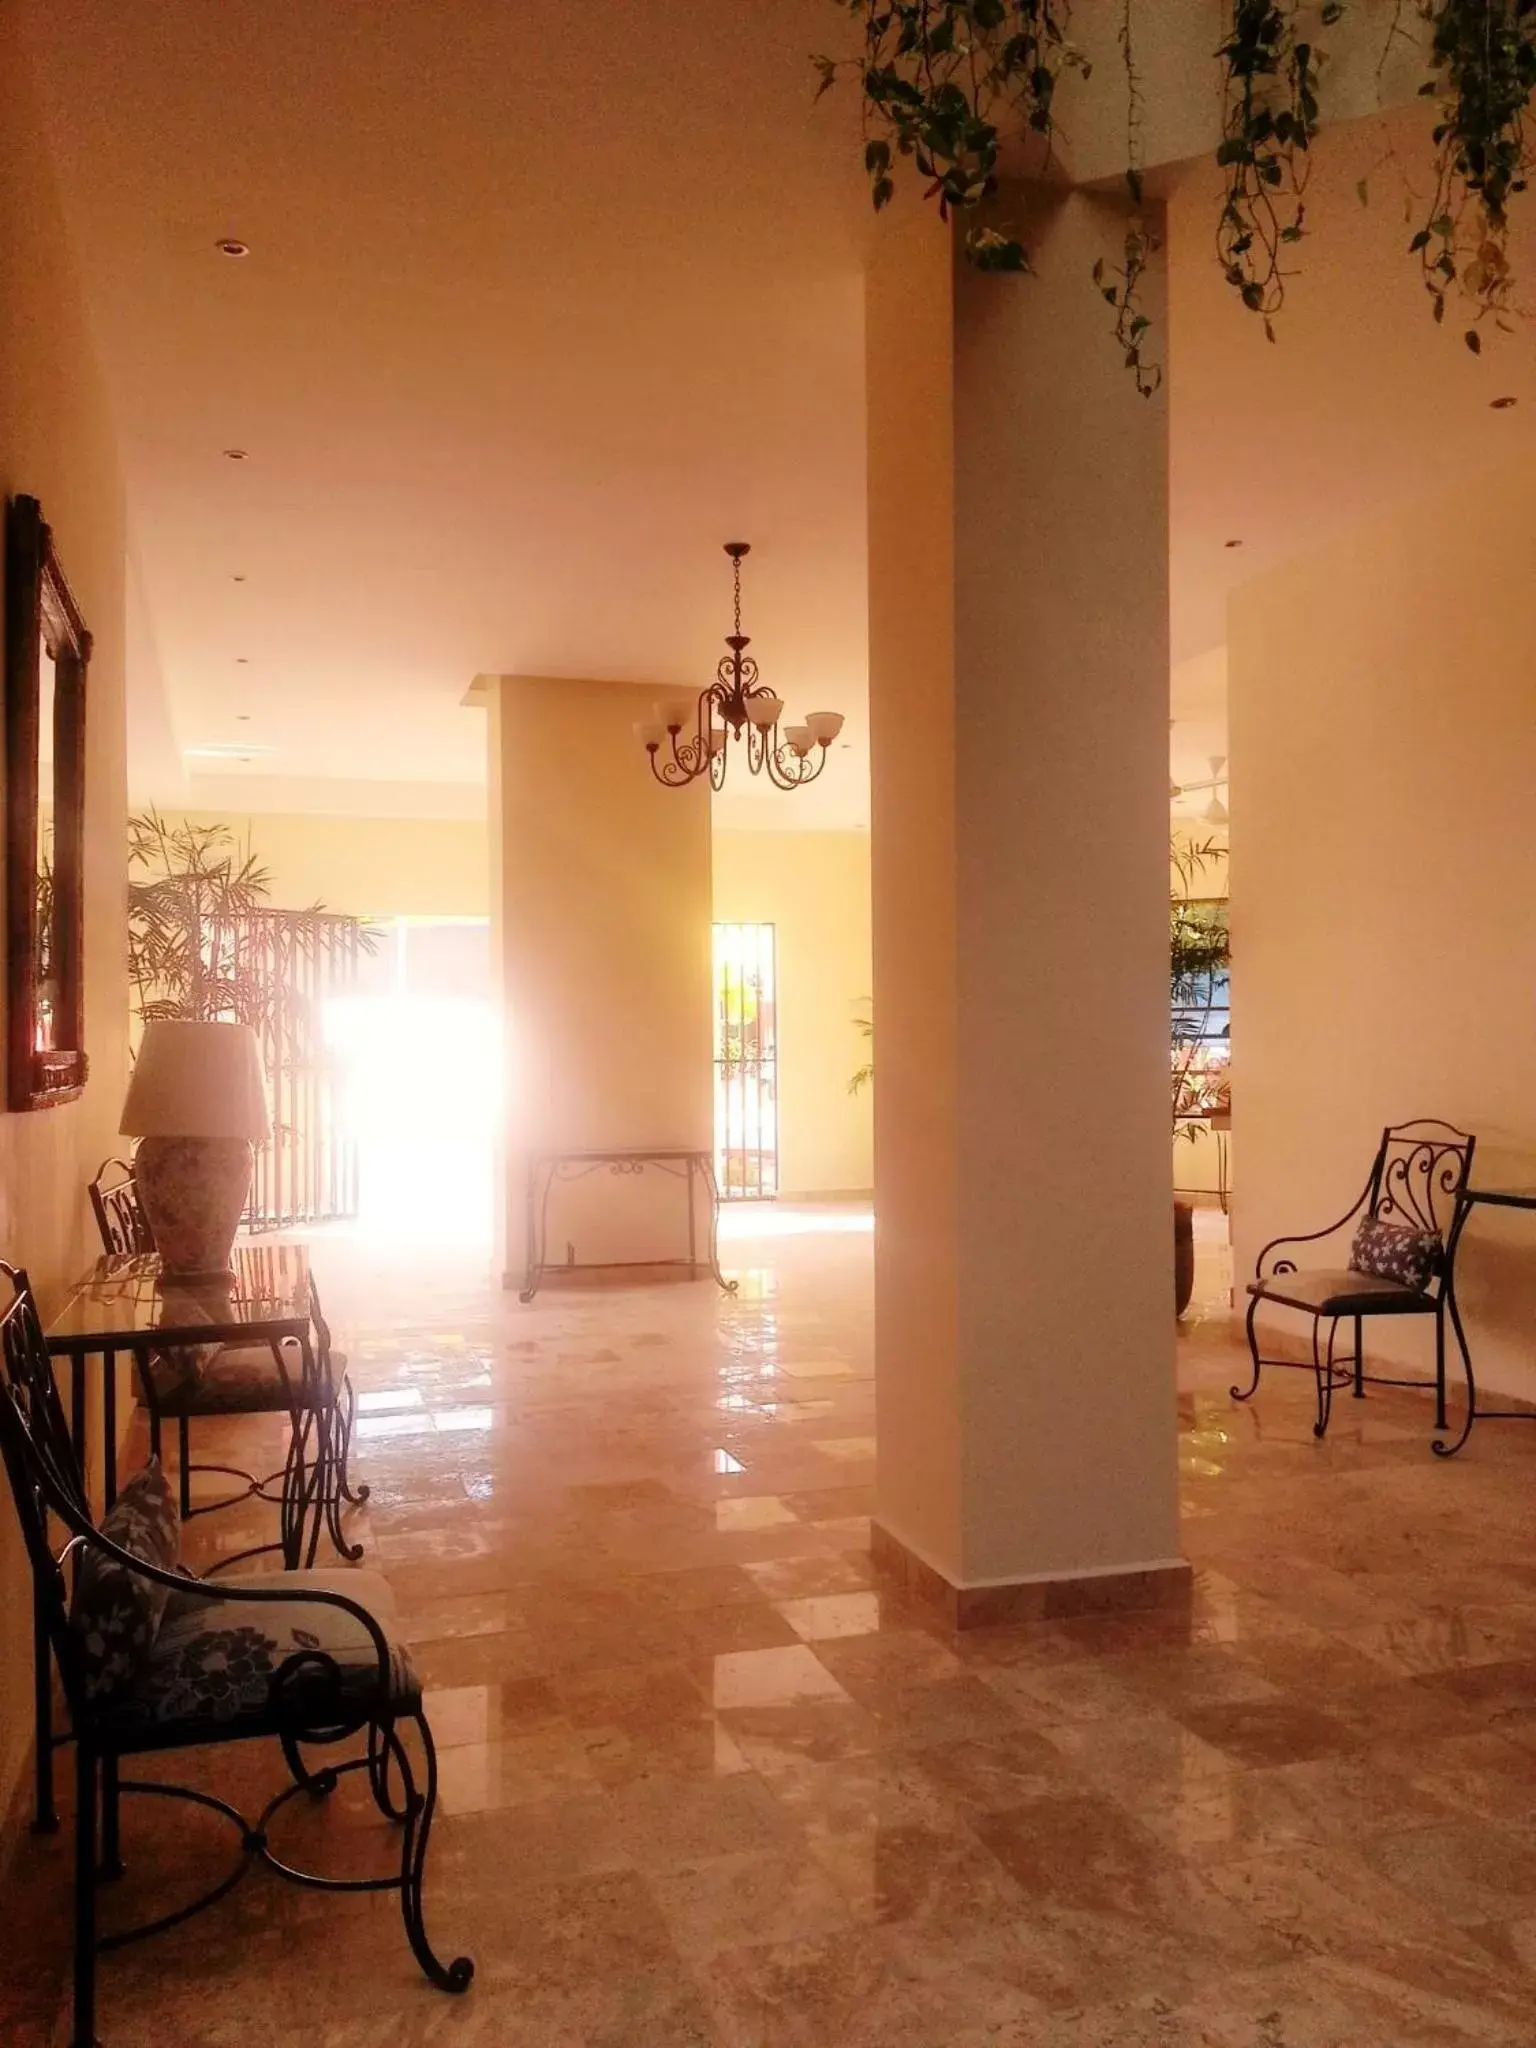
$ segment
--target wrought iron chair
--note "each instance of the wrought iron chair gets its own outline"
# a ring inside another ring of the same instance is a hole
[[[1274,1239],[1259,1252],[1245,1325],[1252,1362],[1251,1384],[1229,1389],[1234,1399],[1246,1402],[1257,1392],[1264,1365],[1310,1370],[1315,1374],[1317,1398],[1316,1438],[1327,1434],[1335,1389],[1350,1384],[1360,1399],[1367,1384],[1423,1388],[1431,1382],[1365,1372],[1362,1330],[1366,1319],[1379,1316],[1429,1316],[1435,1321],[1436,1429],[1446,1432],[1446,1324],[1448,1318],[1468,1373],[1471,1365],[1454,1291],[1455,1252],[1465,1215],[1462,1197],[1469,1180],[1476,1138],[1438,1120],[1418,1120],[1384,1129],[1364,1189],[1345,1216],[1321,1231]],[[1321,1243],[1366,1220],[1423,1238],[1428,1263],[1418,1284],[1349,1265],[1298,1269],[1292,1249]],[[1297,1311],[1312,1317],[1312,1361],[1261,1357],[1256,1326],[1257,1311],[1265,1304]],[[1354,1323],[1354,1354],[1340,1358],[1335,1347],[1341,1321]],[[1325,1321],[1329,1327],[1326,1349],[1321,1334]],[[1432,1447],[1443,1454],[1446,1447],[1439,1438]]]
[[[293,1881],[330,1891],[399,1891],[406,1937],[423,1972],[440,1990],[463,1992],[474,1974],[467,1956],[443,1964],[430,1945],[423,1917],[423,1879],[437,1792],[436,1754],[409,1654],[394,1636],[388,1583],[372,1572],[298,1572],[214,1583],[148,1561],[94,1525],[26,1274],[0,1261],[12,1297],[0,1316],[0,1445],[33,1575],[38,1686],[48,1687],[50,1650],[62,1677],[76,1755],[74,1982],[73,2048],[94,2048],[96,1956],[175,1926],[226,1896],[258,1860]],[[173,1913],[103,1937],[97,1927],[97,1884],[122,1874],[119,1802],[123,1793],[186,1800],[226,1816],[240,1832],[239,1862],[213,1889]],[[324,1798],[345,1773],[362,1770],[380,1812],[402,1827],[399,1873],[339,1880],[292,1868],[272,1851],[267,1830],[280,1809],[300,1793]],[[168,1782],[124,1781],[119,1768],[126,1757],[260,1738],[278,1741],[293,1779],[252,1822],[219,1797]],[[112,1573],[112,1626],[125,1609],[154,1614],[107,1665],[91,1661],[92,1639],[80,1607],[83,1571],[92,1567]],[[311,1769],[301,1748],[337,1744],[364,1736],[363,1754]],[[415,1726],[421,1775],[403,1738]],[[50,1514],[66,1538],[56,1552],[50,1540]],[[75,1614],[66,1593],[66,1566],[75,1579]]]
[[[164,1422],[177,1424],[179,1501],[183,1521],[255,1496],[268,1500],[288,1482],[287,1470],[259,1478],[244,1469],[222,1464],[193,1464],[190,1451],[190,1425],[194,1417],[289,1413],[295,1437],[321,1422],[336,1438],[327,1448],[328,1467],[334,1468],[335,1484],[327,1487],[323,1512],[337,1552],[355,1562],[363,1554],[360,1546],[348,1546],[339,1525],[340,1502],[359,1505],[368,1499],[368,1486],[352,1487],[348,1468],[356,1402],[343,1355],[332,1350],[331,1333],[311,1278],[310,1303],[319,1370],[312,1382],[297,1370],[290,1373],[266,1345],[215,1347],[208,1356],[188,1359],[179,1352],[153,1355],[139,1376],[150,1427],[151,1451],[160,1457]],[[88,1190],[104,1249],[110,1254],[139,1254],[156,1249],[131,1162],[115,1157],[104,1162]],[[200,1506],[192,1505],[191,1486],[193,1472],[215,1472],[243,1482],[241,1490]],[[222,1569],[253,1554],[248,1551],[224,1562]]]

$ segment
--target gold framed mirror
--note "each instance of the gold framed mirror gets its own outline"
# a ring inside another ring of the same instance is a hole
[[[92,642],[62,571],[37,500],[19,495],[7,505],[5,540],[6,1095],[11,1111],[45,1108],[78,1097],[85,1084],[83,851],[86,685]]]

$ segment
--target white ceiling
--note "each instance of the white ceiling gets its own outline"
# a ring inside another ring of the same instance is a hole
[[[26,0],[70,223],[120,421],[135,533],[134,794],[254,807],[460,815],[483,801],[482,715],[461,703],[474,674],[504,671],[623,677],[671,691],[709,678],[729,622],[725,538],[750,539],[745,621],[765,673],[794,710],[843,709],[849,727],[820,784],[792,798],[734,792],[718,812],[723,824],[860,825],[868,821],[860,250],[868,219],[851,94],[813,104],[807,53],[839,33],[832,0],[462,0],[452,11],[373,0],[146,0],[112,11],[87,0]],[[1222,283],[1212,255],[1213,173],[1202,163],[1173,178],[1170,211],[1174,775],[1195,780],[1224,745],[1225,591],[1272,560],[1342,532],[1372,504],[1532,441],[1536,379],[1527,337],[1502,342],[1480,361],[1432,321],[1405,244],[1400,172],[1378,162],[1386,140],[1413,164],[1429,113],[1422,102],[1400,115],[1331,132],[1316,153],[1313,222],[1275,347]],[[252,749],[250,763],[194,757],[203,747]],[[243,261],[216,253],[223,235],[250,243]],[[1514,412],[1487,409],[1504,390],[1524,400]]]
[[[146,0],[112,11],[85,0],[46,0],[30,21],[69,215],[121,425],[140,578],[169,717],[136,719],[134,775],[142,793],[175,793],[184,748],[251,746],[253,762],[202,764],[219,783],[369,782],[325,807],[394,806],[390,783],[469,787],[483,780],[483,715],[460,704],[476,673],[522,671],[700,686],[730,625],[726,539],[749,539],[745,628],[790,711],[843,709],[850,727],[820,784],[793,799],[799,822],[867,820],[861,291],[856,248],[865,218],[855,107],[845,95],[815,107],[808,54],[827,30],[826,0],[669,0],[666,7],[465,0],[451,10],[354,0]],[[781,822],[785,798],[758,799],[764,823]],[[216,253],[225,235],[250,244],[243,261]]]

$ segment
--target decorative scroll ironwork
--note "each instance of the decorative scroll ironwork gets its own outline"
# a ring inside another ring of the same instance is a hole
[[[1252,1368],[1249,1385],[1229,1388],[1232,1398],[1246,1402],[1256,1394],[1264,1365],[1296,1369],[1298,1360],[1261,1356],[1256,1325],[1257,1310],[1264,1301],[1312,1315],[1312,1358],[1300,1368],[1314,1372],[1317,1395],[1316,1438],[1327,1434],[1335,1389],[1349,1384],[1360,1399],[1367,1384],[1414,1388],[1432,1386],[1436,1396],[1434,1453],[1453,1456],[1466,1440],[1475,1416],[1475,1390],[1471,1360],[1455,1295],[1455,1256],[1467,1213],[1466,1195],[1476,1146],[1475,1137],[1439,1120],[1419,1119],[1383,1130],[1366,1184],[1346,1214],[1320,1231],[1277,1237],[1260,1249],[1245,1324]],[[1337,1295],[1316,1305],[1285,1291],[1285,1278],[1299,1274],[1294,1250],[1337,1237],[1362,1217],[1438,1236],[1441,1246],[1424,1287],[1376,1298],[1348,1291],[1349,1273],[1340,1273]],[[1365,1372],[1362,1325],[1368,1316],[1385,1313],[1432,1315],[1435,1327],[1435,1380],[1431,1381]],[[1455,1443],[1447,1443],[1447,1321],[1460,1351],[1468,1396],[1467,1420]],[[1336,1351],[1338,1323],[1346,1318],[1354,1323],[1354,1352],[1341,1360]],[[1331,1323],[1325,1350],[1320,1334],[1324,1319]]]
[[[734,630],[725,637],[729,652],[718,661],[715,681],[699,694],[693,716],[693,730],[684,737],[685,718],[670,714],[664,723],[640,728],[655,779],[669,787],[683,787],[707,774],[715,791],[724,787],[731,743],[744,743],[749,772],[766,774],[775,787],[789,791],[816,779],[825,767],[828,750],[843,725],[841,714],[815,713],[803,724],[779,728],[784,702],[760,680],[757,663],[746,651],[751,639],[741,632],[741,563],[751,546],[743,541],[724,544],[734,566]]]
[[[367,1606],[325,1586],[296,1586],[274,1573],[270,1585],[216,1584],[148,1563],[112,1542],[92,1524],[80,1465],[55,1386],[52,1365],[25,1273],[0,1263],[12,1297],[0,1314],[0,1446],[33,1575],[35,1679],[40,1703],[51,1691],[50,1657],[57,1660],[69,1711],[76,1766],[74,1906],[74,2041],[94,2041],[97,1956],[180,1925],[225,1897],[259,1860],[289,1880],[330,1892],[396,1891],[408,1944],[428,1981],[449,1994],[467,1991],[475,1970],[468,1956],[442,1961],[429,1942],[422,1906],[425,1863],[437,1796],[437,1764],[431,1731],[414,1688],[397,1688],[391,1643]],[[92,1548],[124,1572],[193,1600],[246,1605],[259,1615],[320,1607],[345,1614],[368,1638],[371,1668],[366,1684],[344,1686],[338,1662],[323,1650],[300,1649],[272,1672],[265,1712],[250,1717],[250,1735],[277,1735],[294,1779],[250,1821],[225,1800],[192,1787],[120,1777],[122,1758],[136,1751],[205,1746],[208,1732],[195,1718],[180,1730],[171,1722],[140,1733],[100,1712],[86,1688],[76,1632],[70,1625],[66,1570]],[[239,1861],[208,1890],[167,1913],[107,1935],[97,1929],[99,1877],[122,1875],[118,1802],[123,1793],[181,1800],[221,1814],[239,1830]],[[290,1866],[269,1845],[269,1824],[301,1792],[315,1799],[329,1794],[343,1775],[364,1770],[379,1810],[402,1829],[398,1868],[376,1876],[338,1879]],[[57,1828],[52,1788],[52,1737],[42,1713],[37,1757],[38,1827]],[[364,1734],[365,1753],[313,1772],[300,1757],[300,1744],[332,1745]],[[401,1736],[410,1725],[416,1729],[423,1763],[419,1778]],[[66,1532],[61,1548],[53,1549],[50,1515]]]
[[[525,1269],[519,1299],[524,1305],[532,1301],[546,1272],[616,1271],[628,1268],[685,1267],[692,1278],[706,1270],[725,1293],[736,1294],[738,1282],[724,1277],[718,1259],[718,1218],[720,1195],[710,1154],[688,1148],[630,1149],[535,1155],[528,1161],[525,1184]],[[548,1259],[549,1207],[554,1189],[602,1170],[613,1176],[635,1176],[653,1168],[685,1183],[688,1249],[686,1258],[649,1257],[637,1260],[578,1261],[573,1244],[568,1246],[565,1260],[556,1264]],[[706,1241],[701,1258],[695,1202],[696,1182],[702,1186],[705,1199]]]

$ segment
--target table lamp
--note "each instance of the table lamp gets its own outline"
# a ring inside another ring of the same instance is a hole
[[[231,1250],[252,1182],[252,1142],[265,1139],[271,1129],[259,1048],[253,1030],[239,1023],[163,1019],[146,1025],[123,1110],[120,1131],[141,1141],[134,1156],[137,1185],[166,1276],[174,1278],[211,1277],[229,1272]]]

